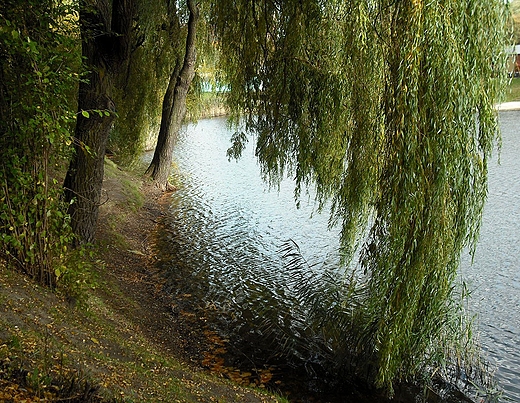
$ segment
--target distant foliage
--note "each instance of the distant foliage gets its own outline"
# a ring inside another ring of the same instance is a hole
[[[145,146],[155,146],[160,127],[162,102],[166,92],[170,76],[176,64],[181,63],[184,55],[186,43],[188,12],[185,2],[174,2],[162,0],[152,2],[140,1],[138,7],[138,18],[135,22],[132,54],[126,69],[118,76],[114,96],[118,111],[118,118],[115,122],[109,141],[109,150],[115,153],[120,164],[130,165],[140,156]],[[207,84],[208,74],[207,65],[214,67],[217,53],[210,30],[205,24],[205,18],[200,18],[197,39],[198,59],[204,63],[205,68],[197,71],[189,91],[187,101],[188,119],[195,120],[200,116],[204,116],[208,109],[221,105],[220,99],[213,95],[210,103],[207,96],[203,98],[202,85]],[[211,71],[210,77],[214,78],[214,71]],[[204,17],[205,8],[200,11]]]
[[[286,175],[296,178],[299,192],[307,186],[315,186],[321,207],[331,200],[331,225],[341,225],[341,249],[346,267],[356,267],[338,296],[345,312],[344,321],[356,321],[355,344],[360,362],[371,363],[375,369],[373,383],[391,392],[393,383],[416,378],[424,368],[435,369],[443,345],[453,311],[454,281],[462,249],[475,247],[487,192],[487,163],[498,135],[496,103],[500,101],[505,80],[506,6],[502,0],[313,1],[222,1],[213,3],[213,21],[223,56],[220,61],[230,90],[227,101],[236,118],[242,115],[247,131],[256,135],[256,151],[265,177],[275,184]],[[238,131],[229,152],[231,156],[239,156],[247,137]],[[360,260],[349,265],[357,251]]]
[[[72,237],[66,209],[61,200],[61,185],[58,174],[65,164],[70,153],[69,147],[73,141],[72,132],[75,120],[75,101],[80,61],[78,43],[77,14],[68,1],[5,1],[0,12],[0,148],[2,155],[0,163],[0,257],[42,283],[54,285],[63,270],[56,265],[64,255]]]

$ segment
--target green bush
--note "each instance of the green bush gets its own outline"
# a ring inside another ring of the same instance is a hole
[[[0,147],[3,154],[0,163],[0,255],[7,263],[45,284],[55,285],[56,278],[55,267],[57,261],[64,258],[73,236],[69,226],[69,219],[61,195],[61,185],[57,177],[69,158],[75,117],[75,101],[80,61],[80,50],[78,46],[77,12],[64,2],[34,0],[19,2],[6,2],[0,15]]]

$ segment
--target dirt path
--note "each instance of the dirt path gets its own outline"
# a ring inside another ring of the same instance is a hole
[[[255,403],[284,401],[262,391],[240,386],[210,372],[201,365],[212,347],[201,311],[191,310],[188,303],[179,311],[178,306],[184,296],[169,295],[163,291],[164,280],[155,262],[156,234],[170,196],[147,184],[138,175],[122,171],[108,160],[106,168],[102,203],[93,254],[91,276],[96,279],[82,308],[76,301],[59,292],[55,293],[0,265],[0,402],[50,402],[54,401],[89,402],[133,401],[138,402],[232,402]]]

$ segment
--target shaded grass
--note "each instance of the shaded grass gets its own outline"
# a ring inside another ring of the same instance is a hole
[[[62,396],[61,392],[75,379],[78,386],[71,395],[77,394],[88,385],[96,390],[90,401],[110,401],[114,400],[148,402],[162,401],[175,402],[200,402],[199,390],[190,387],[190,382],[209,385],[220,382],[205,375],[185,368],[173,358],[166,356],[130,323],[115,314],[101,301],[93,299],[89,303],[89,313],[69,308],[55,300],[58,315],[49,323],[43,326],[40,322],[35,328],[29,321],[25,323],[18,321],[14,326],[7,322],[1,322],[2,327],[11,335],[3,339],[0,357],[4,369],[0,373],[0,379],[13,378],[21,383],[36,396],[52,399]],[[32,309],[24,304],[17,304],[16,310],[27,315],[26,319],[30,319]],[[30,295],[26,300],[38,299],[38,295]]]
[[[111,219],[92,255],[86,254],[84,264],[97,281],[83,284],[85,300],[80,304],[65,293],[54,292],[31,281],[19,273],[9,270],[0,263],[0,381],[7,389],[26,391],[24,397],[11,395],[0,398],[32,401],[31,396],[47,401],[64,400],[68,401],[101,402],[123,401],[128,402],[282,402],[286,400],[264,391],[241,387],[198,368],[185,365],[160,338],[150,336],[139,315],[143,315],[142,299],[132,291],[135,281],[121,278],[132,273],[128,270],[133,255],[128,249],[136,249],[135,242],[123,229],[125,223],[132,218],[140,224],[138,213],[147,200],[140,191],[140,179],[109,162],[105,166],[105,180],[110,191],[102,208],[109,211],[101,217]],[[168,320],[162,311],[154,312],[149,309],[145,313],[157,321]],[[120,267],[115,271],[100,259],[108,258],[109,254]],[[147,251],[139,249],[140,257]]]

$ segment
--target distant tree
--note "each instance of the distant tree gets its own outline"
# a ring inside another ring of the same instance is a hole
[[[115,77],[128,61],[131,49],[132,26],[135,15],[135,5],[133,0],[96,0],[94,1],[81,1],[79,13],[83,56],[88,72],[80,84],[78,102],[78,117],[75,132],[75,150],[64,182],[65,198],[70,204],[68,211],[71,217],[71,224],[79,243],[93,241],[99,209],[104,169],[104,160],[107,141],[116,113],[116,107],[112,99],[112,94]]]
[[[187,5],[189,12],[189,17],[187,25],[187,31],[184,56],[182,60],[178,60],[171,72],[168,86],[163,100],[162,111],[161,124],[157,143],[152,160],[146,172],[150,175],[159,188],[166,190],[170,187],[168,180],[171,171],[171,167],[174,141],[183,123],[186,113],[186,104],[188,91],[195,75],[196,49],[196,37],[199,14],[198,6],[194,0],[188,0]],[[177,17],[172,14],[172,18]]]
[[[304,186],[314,186],[320,207],[331,201],[331,223],[341,225],[341,251],[346,266],[359,250],[359,261],[344,294],[345,301],[338,301],[330,319],[342,324],[359,372],[369,375],[374,383],[391,391],[394,382],[413,379],[425,368],[436,368],[442,360],[451,309],[456,272],[462,250],[476,245],[487,188],[487,164],[498,130],[496,109],[505,75],[505,6],[503,0],[407,0],[401,1],[223,0],[213,3],[213,21],[221,49],[221,61],[229,89],[227,101],[235,117],[242,116],[243,127],[256,135],[256,151],[264,176],[275,183],[287,175],[297,179],[297,197]],[[229,154],[239,156],[248,134],[237,130]]]

